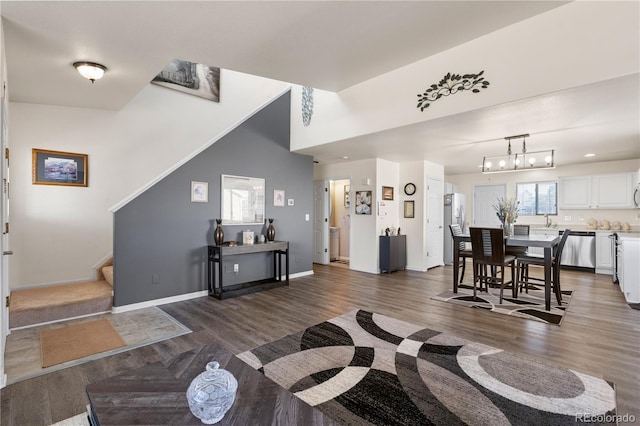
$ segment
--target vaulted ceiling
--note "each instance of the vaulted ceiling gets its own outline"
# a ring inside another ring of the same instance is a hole
[[[360,1],[303,1],[299,2],[243,1],[1,1],[10,92],[10,101],[117,110],[123,107],[172,59],[179,58],[232,70],[332,91],[341,90],[565,4],[558,1],[445,1],[380,2]],[[480,142],[471,147],[447,142],[469,137],[478,142],[495,137],[496,131],[488,126],[516,119],[531,122],[528,132],[535,133],[535,127],[557,129],[553,136],[561,139],[566,131],[566,161],[583,161],[582,154],[604,138],[613,138],[621,144],[598,159],[638,158],[638,80],[636,76],[540,97],[394,130],[354,140],[333,143],[307,152],[325,161],[340,161],[341,157],[364,158],[376,156],[394,161],[404,161],[422,156],[445,165],[447,173],[475,172],[483,146]],[[106,78],[93,85],[79,77],[72,68],[72,63],[79,60],[96,61],[109,67]],[[576,116],[593,118],[575,129]],[[589,101],[605,97],[609,102],[606,107]],[[427,146],[420,142],[426,139],[441,141]],[[389,148],[388,140],[400,141]],[[581,158],[568,159],[580,153]]]

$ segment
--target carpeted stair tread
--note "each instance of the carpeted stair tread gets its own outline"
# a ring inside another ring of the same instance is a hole
[[[113,265],[109,265],[111,266],[106,266],[102,268],[102,271],[104,278],[105,281],[112,286],[113,286]]]
[[[9,316],[11,328],[19,327],[53,321],[107,311],[112,308],[112,287],[105,280],[100,280],[21,290],[12,291]]]

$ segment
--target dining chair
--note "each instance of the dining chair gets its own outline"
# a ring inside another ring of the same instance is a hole
[[[473,259],[472,251],[466,248],[466,243],[462,241],[459,244],[459,267],[461,267],[461,270],[459,283],[462,283],[464,276],[466,264],[466,259]],[[452,237],[463,234],[462,230],[459,224],[450,224],[449,226]]]
[[[517,293],[515,267],[516,256],[505,254],[505,242],[503,230],[499,228],[485,228],[471,227],[470,232],[472,246],[474,277],[473,290],[474,300],[476,297],[476,283],[480,283],[480,290],[483,283],[488,290],[489,284],[500,284],[500,295],[499,300],[502,304],[504,285],[511,284],[513,297],[517,299]],[[505,267],[511,268],[511,280],[509,281],[505,276]],[[488,269],[492,269],[496,272],[488,273]]]
[[[521,292],[523,287],[528,294],[529,282],[532,281],[539,281],[544,282],[544,279],[530,276],[528,266],[533,265],[544,267],[544,256],[542,255],[527,253],[528,254],[519,256],[517,260],[518,268],[518,281]],[[557,299],[559,305],[561,302],[560,263],[563,249],[570,232],[570,229],[564,229],[561,240],[555,248],[552,257],[552,287]]]
[[[505,250],[507,254],[516,256],[516,261],[519,256],[526,256],[527,254],[528,247],[516,246],[511,246],[507,245]],[[528,236],[530,233],[530,225],[513,225],[513,234],[516,236]],[[528,268],[527,264],[523,264],[521,268]],[[517,276],[520,276],[519,266],[517,272]]]

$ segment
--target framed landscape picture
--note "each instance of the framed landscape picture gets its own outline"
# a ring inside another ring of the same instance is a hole
[[[32,149],[32,184],[73,186],[88,187],[88,155],[56,151],[37,149]]]

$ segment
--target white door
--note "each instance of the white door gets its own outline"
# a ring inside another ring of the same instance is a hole
[[[2,233],[0,240],[0,253],[2,253],[2,258],[0,262],[0,374],[0,387],[6,386],[6,376],[4,373],[4,357],[6,337],[9,333],[8,314],[9,310],[6,306],[5,300],[9,296],[8,273],[8,258],[11,253],[9,243],[9,156],[6,88],[6,83],[3,81],[2,93],[2,97],[0,105],[0,130],[2,165],[0,168],[0,177],[2,180],[2,195],[0,198],[0,210]]]
[[[501,184],[499,185],[486,185],[474,186],[473,217],[473,226],[480,227],[499,227],[501,224],[496,214],[496,211],[493,206],[497,203],[498,198],[502,197],[506,197],[506,184]]]
[[[427,251],[427,268],[443,265],[443,205],[442,181],[428,177],[427,184]]]
[[[322,180],[320,181],[314,181],[314,221],[313,228],[314,232],[313,243],[314,247],[313,256],[313,262],[327,265],[329,262],[329,180]]]

